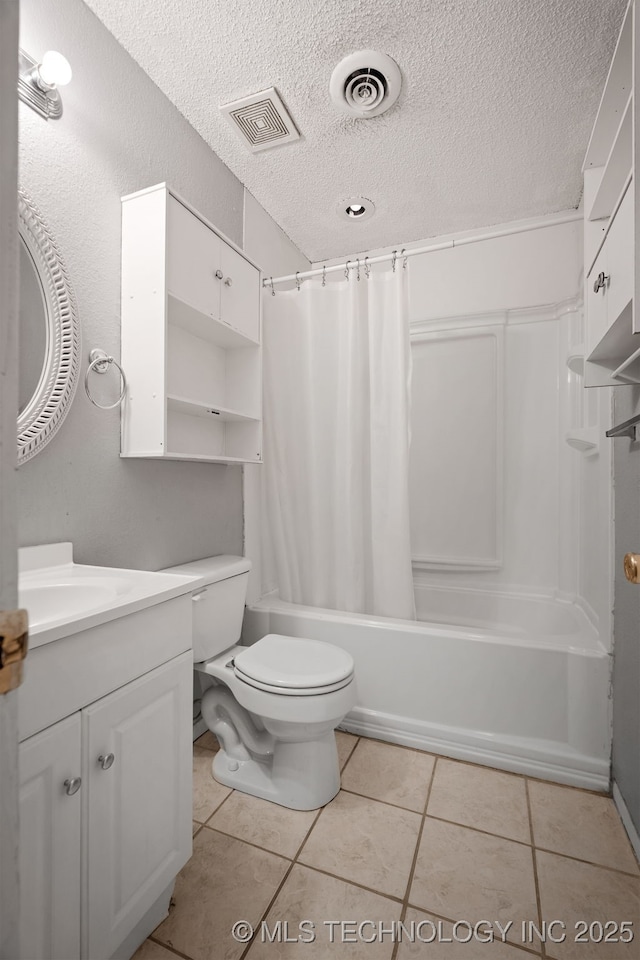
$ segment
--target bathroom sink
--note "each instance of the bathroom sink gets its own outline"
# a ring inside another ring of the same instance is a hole
[[[75,582],[34,583],[19,586],[19,605],[29,610],[29,623],[31,630],[38,626],[67,616],[72,617],[103,606],[116,598],[118,594],[127,588],[126,581],[109,580],[105,578],[105,582],[92,582],[88,580],[79,580]],[[118,584],[123,584],[119,592]]]
[[[35,647],[43,644],[190,592],[195,578],[191,576],[77,564],[73,562],[72,544],[65,543],[23,548],[19,551],[19,579],[18,590],[20,606],[28,610],[30,646]]]

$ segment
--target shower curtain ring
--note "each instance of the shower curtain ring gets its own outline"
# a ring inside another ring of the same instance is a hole
[[[397,251],[395,250],[393,251],[392,252],[392,272],[395,273],[396,269]]]
[[[348,260],[345,265],[345,269],[344,274],[346,279],[348,280],[350,279],[349,270],[349,265],[351,261],[349,260]]]
[[[275,296],[275,292],[273,282],[273,278],[271,275],[270,279],[271,293],[272,296]]]
[[[405,257],[404,258],[403,263],[403,269],[406,269],[407,266],[408,256],[405,255],[405,248],[402,248],[401,252],[401,256]]]
[[[299,277],[299,273],[300,272],[296,271],[295,281],[296,283],[297,290],[299,293],[301,286],[301,282]]]
[[[327,266],[323,265],[322,276],[322,287],[326,287],[326,267]]]
[[[367,255],[364,259],[364,265],[365,275],[368,280],[370,276],[370,274],[371,269],[368,261],[368,257]]]
[[[360,262],[358,258],[357,261],[357,281],[360,281]]]

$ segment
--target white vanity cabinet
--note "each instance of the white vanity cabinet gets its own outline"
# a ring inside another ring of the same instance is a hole
[[[174,879],[191,854],[191,783],[193,659],[191,649],[190,597],[184,595],[33,649],[27,659],[25,680],[19,695],[20,771],[21,960],[126,960],[166,914]]]
[[[19,754],[20,776],[20,815],[19,862],[21,898],[20,946],[22,959],[39,958],[50,960],[78,960],[80,954],[81,870],[81,822],[82,796],[79,784],[72,782],[81,775],[81,716],[77,714],[22,742]]]
[[[262,376],[260,324],[261,274],[257,266],[195,210],[164,184],[122,198],[122,261],[121,360],[130,387],[122,411],[121,456],[230,462],[259,462],[261,458]]]

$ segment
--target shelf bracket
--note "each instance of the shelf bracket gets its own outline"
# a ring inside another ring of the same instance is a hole
[[[629,437],[633,442],[637,439],[636,434],[637,426],[640,422],[640,414],[617,425],[606,431],[606,436],[610,438],[623,437]]]

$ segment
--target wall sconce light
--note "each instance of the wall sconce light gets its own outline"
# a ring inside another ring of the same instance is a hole
[[[45,119],[58,119],[62,114],[63,110],[61,97],[57,88],[70,82],[72,75],[71,67],[63,55],[55,51],[47,51],[39,63],[22,50],[19,50],[18,94],[20,99]]]

